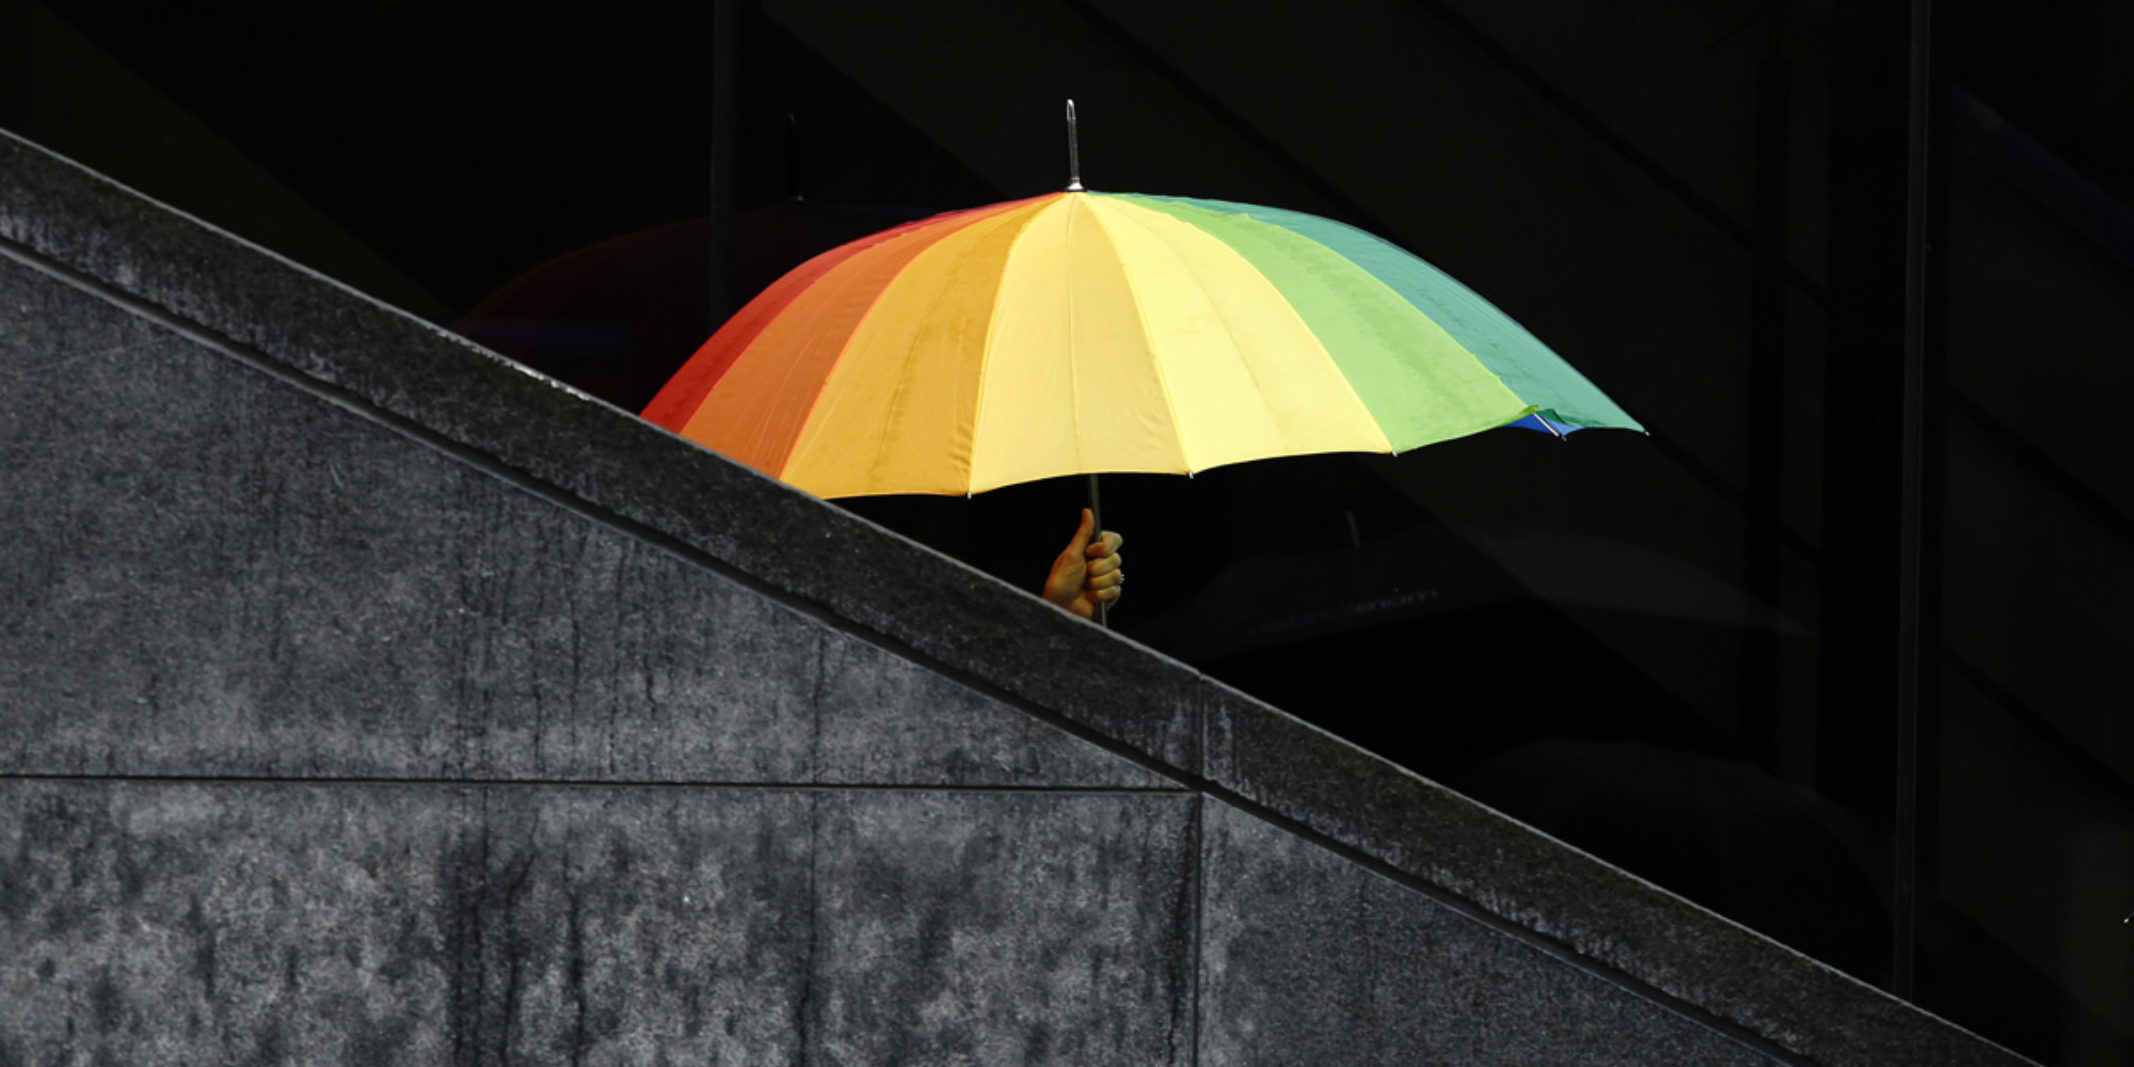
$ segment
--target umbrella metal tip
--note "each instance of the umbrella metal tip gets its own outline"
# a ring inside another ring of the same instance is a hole
[[[1064,190],[1069,192],[1084,191],[1080,178],[1076,112],[1073,100],[1069,98],[1066,102],[1066,121],[1069,162],[1069,181]]]

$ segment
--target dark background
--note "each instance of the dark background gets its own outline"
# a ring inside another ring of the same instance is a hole
[[[1085,2],[842,5],[803,0],[691,4],[319,3],[283,6],[0,1],[0,123],[161,199],[634,411],[732,308],[810,253],[910,217],[1056,189],[1065,179],[1061,100],[1080,104],[1084,179],[1091,187],[1236,199],[1310,211],[1365,226],[1447,269],[1523,322],[1645,422],[1652,434],[1495,432],[1409,454],[1271,461],[1181,478],[1107,477],[1106,518],[1128,536],[1133,591],[1113,620],[1130,635],[2014,1048],[2052,1063],[2134,1061],[2134,738],[2124,713],[2134,591],[2134,440],[2117,417],[2134,343],[2134,3],[2008,5],[1867,3],[1335,0],[1329,4]],[[1079,484],[1017,486],[973,499],[867,499],[850,507],[1030,589],[1073,528]]]

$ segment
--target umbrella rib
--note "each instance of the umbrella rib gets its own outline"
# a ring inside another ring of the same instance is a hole
[[[966,497],[971,497],[977,489],[977,473],[978,467],[977,442],[985,440],[984,431],[987,408],[987,387],[991,369],[995,340],[1003,312],[1001,295],[1005,288],[1007,276],[1006,261],[1012,254],[1012,250],[1003,257],[1003,268],[992,275],[993,294],[987,311],[986,338],[981,347],[981,356],[973,385],[974,395],[972,405],[971,438],[972,444],[966,457],[964,478]],[[1027,227],[1028,217],[1020,224]]]
[[[825,370],[805,426],[790,454],[816,470],[826,464],[853,474],[838,484],[874,486],[871,492],[883,492],[884,472],[898,465],[890,449],[899,436],[896,414],[917,398],[922,404],[930,392],[914,393],[908,370],[920,356],[911,329],[913,315],[881,317],[899,301],[928,300],[928,312],[915,317],[920,324],[936,317],[932,310],[950,295],[947,291],[931,292],[922,285],[907,291],[902,287],[919,272],[939,274],[939,268],[925,268],[948,251],[951,264],[969,250],[950,246],[951,242],[969,245],[974,235],[989,232],[1025,213],[1031,202],[1019,201],[985,213],[965,213],[947,219],[947,224],[914,232],[925,240],[907,249],[853,314],[849,328],[835,342],[834,356]],[[855,421],[872,425],[870,433],[842,433],[834,462],[817,445],[819,439],[807,432],[836,422],[839,409]],[[868,395],[862,396],[844,379],[848,364],[876,367]],[[934,469],[942,484],[961,482],[966,491],[970,480],[966,471]],[[938,485],[919,491],[942,492]],[[847,489],[825,495],[851,495]],[[788,459],[787,470],[793,471],[795,459]]]
[[[1244,348],[1230,319],[1203,279],[1193,270],[1181,270],[1179,275],[1199,289],[1209,309],[1229,339],[1231,351],[1236,354],[1236,361],[1253,383],[1253,395],[1258,398],[1269,425],[1277,427],[1282,439],[1288,436],[1266,399],[1268,394],[1254,361],[1244,355]],[[1147,233],[1182,264],[1188,258],[1168,235],[1155,227],[1142,227]],[[1266,278],[1248,259],[1223,242],[1225,248],[1247,265],[1257,275]],[[1182,451],[1185,437],[1181,432],[1180,438]],[[1283,446],[1286,450],[1289,444],[1283,439]]]
[[[1075,342],[1076,317],[1075,312],[1075,287],[1070,255],[1070,268],[1063,275],[1067,313],[1069,397],[1071,440],[1074,447],[1075,468],[1088,471],[1082,426],[1080,395],[1080,363]],[[1065,221],[1065,243],[1070,252],[1074,246],[1073,240],[1076,222],[1081,212],[1077,200],[1067,199],[1068,214]]]
[[[1157,350],[1154,331],[1150,324],[1141,293],[1133,285],[1124,257],[1116,255],[1117,243],[1111,239],[1111,230],[1102,213],[1091,211],[1099,228],[1105,232],[1108,242],[1115,251],[1118,269],[1126,281],[1125,290],[1134,307],[1144,347],[1150,353],[1150,364],[1169,419],[1172,436],[1177,444],[1179,459],[1189,477],[1196,473],[1196,468],[1188,449],[1188,442],[1171,387],[1168,370]],[[1103,194],[1084,194],[1094,196]]]
[[[976,393],[973,403],[971,433],[972,446],[966,467],[965,489],[967,497],[979,489],[978,470],[980,466],[977,443],[985,440],[985,427],[988,408],[988,386],[999,342],[1001,326],[1006,308],[1002,295],[1007,289],[1010,273],[1009,266],[1017,254],[1015,247],[1037,218],[1065,198],[1065,194],[1056,193],[1030,201],[1037,204],[1034,210],[1019,213],[1012,221],[1016,234],[1003,255],[1002,268],[992,275],[993,297],[989,306],[986,334],[974,387]]]
[[[901,370],[894,376],[892,389],[885,405],[890,413],[883,421],[870,466],[869,481],[878,484],[883,482],[882,472],[891,462],[892,429],[898,422],[896,415],[904,410],[912,384],[911,366],[919,359],[920,351],[916,344],[906,344],[901,359]],[[974,233],[981,227],[996,227],[1001,224],[999,215],[1013,215],[1010,211],[981,219],[943,235],[912,258],[913,262],[946,241]],[[933,311],[948,301],[951,295],[946,289],[929,294],[929,314],[921,318],[935,318]],[[875,307],[881,304],[895,284],[894,280],[877,292],[867,314],[872,315]],[[961,478],[968,494],[972,480],[970,457],[963,459]],[[974,400],[974,429],[976,412]]]

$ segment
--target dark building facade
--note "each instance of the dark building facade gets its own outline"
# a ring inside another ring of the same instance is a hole
[[[2125,373],[2134,170],[2116,132],[2134,100],[2117,75],[2134,49],[2134,20],[2106,2],[2004,11],[1973,3],[858,6],[801,0],[621,9],[455,4],[417,10],[0,2],[0,125],[210,223],[626,410],[635,410],[722,316],[816,250],[926,213],[1055,189],[1065,177],[1058,105],[1077,99],[1085,182],[1285,206],[1343,220],[1388,237],[1473,285],[1621,400],[1651,436],[1487,434],[1400,457],[1318,457],[1106,484],[1107,516],[1127,532],[1135,592],[1114,623],[1132,641],[2043,1062],[2118,1063],[2134,1052],[2134,766],[2119,695],[2131,506],[2113,384]],[[779,755],[784,718],[839,706],[833,694],[735,696],[764,716],[731,768],[705,755],[729,744],[708,731],[672,752],[641,747],[679,720],[552,734],[539,724],[468,721],[397,736],[395,706],[460,715],[512,677],[514,698],[579,719],[631,713],[543,672],[566,656],[560,635],[534,630],[406,669],[415,694],[367,691],[360,660],[306,684],[355,709],[354,763],[306,769],[270,721],[137,737],[134,755],[99,747],[114,723],[24,704],[10,724],[37,742],[19,760],[37,790],[52,777],[363,778],[438,782],[429,830],[438,900],[495,891],[494,863],[459,862],[486,793],[458,783],[664,780],[909,785],[895,755]],[[511,620],[573,617],[623,587],[552,588],[531,576],[602,564],[730,631],[736,627],[639,559],[639,542],[703,552],[757,575],[683,527],[611,503],[625,534],[566,533],[528,517],[454,515],[451,499],[471,493],[439,470],[375,485],[374,512],[396,497],[414,525],[383,523],[368,538],[405,543],[375,606],[161,637],[114,627],[99,673],[162,700],[158,672],[117,660],[236,663],[272,634],[375,624],[376,632],[446,632],[448,620],[374,613],[454,603],[450,575],[531,568],[489,607]],[[963,684],[971,677],[1079,724],[1069,734],[1132,772],[1083,767],[1080,756],[952,754],[921,733],[911,758],[956,763],[926,787],[1008,786],[965,771],[1006,761],[1037,788],[1154,791],[1193,810],[1191,853],[1144,860],[1213,891],[1207,862],[1261,846],[1207,821],[1210,796],[1259,817],[1252,795],[1163,745],[1127,742],[868,613],[790,593]],[[807,515],[837,529],[855,515],[1030,588],[1065,538],[1079,488],[1040,484],[971,500],[880,499]],[[273,330],[281,307],[205,322],[181,298],[139,285],[35,236],[80,223],[5,204],[37,278],[80,271],[143,307],[125,313],[200,328],[319,374],[243,329]],[[268,437],[201,463],[230,479],[156,499],[146,484],[125,491],[180,540],[219,526],[202,499],[262,492],[244,455],[296,455],[271,481],[348,487],[359,465]],[[517,1016],[464,989],[529,937],[469,920],[457,1020],[439,1033],[482,1044]],[[1459,911],[1495,892],[1415,872],[1346,833],[1291,815],[1347,861]],[[1836,1062],[1636,969],[1637,1003],[1674,1003],[1746,1029],[1757,1052]],[[330,509],[276,535],[327,558],[372,550]],[[132,343],[86,310],[88,342],[9,322],[17,357]],[[711,692],[750,667],[638,668],[644,694]],[[15,378],[17,448],[72,441],[28,414],[52,398],[34,378]],[[527,800],[515,848],[606,824]],[[267,673],[166,696],[220,707],[296,684]],[[145,628],[210,609],[75,594]],[[898,821],[805,795],[809,831]],[[502,448],[375,400],[483,466]],[[108,841],[127,818],[123,789],[95,801],[79,842]],[[305,604],[300,569],[255,564],[215,580],[263,583]],[[1120,1022],[1120,1050],[1178,1039],[1175,1022]],[[18,664],[44,663],[58,646],[18,628]],[[520,544],[469,533],[524,522],[550,532]],[[972,621],[958,641],[1042,615]],[[1220,1059],[1250,1045],[1209,1035],[1197,1045]],[[313,663],[304,648],[272,649],[260,663]],[[117,589],[119,562],[79,580]]]

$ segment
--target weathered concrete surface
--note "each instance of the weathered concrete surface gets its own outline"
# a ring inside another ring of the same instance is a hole
[[[1164,779],[771,599],[675,554],[573,512],[279,381],[199,342],[138,318],[17,262],[0,259],[0,303],[21,319],[0,336],[0,462],[10,473],[0,515],[13,547],[0,559],[12,608],[0,621],[0,677],[10,677],[0,731],[0,769],[47,774],[136,774],[1154,786]]]
[[[416,425],[424,437],[477,453],[484,463],[514,472],[737,568],[754,580],[878,634],[892,634],[943,667],[1007,689],[1175,767],[1196,768],[1198,679],[1157,657],[1112,655],[1115,640],[1072,617],[1031,612],[1028,595],[963,566],[946,566],[940,555],[735,464],[711,461],[703,449],[274,256],[137,195],[0,131],[0,239],[198,326],[374,413]],[[883,576],[904,577],[891,595]],[[903,576],[925,573],[924,588]]]
[[[1649,1064],[1762,1065],[1774,1062],[1759,1051],[1487,926],[1430,898],[1229,807],[1210,801],[1206,816],[1202,1050],[1210,1062],[1241,1065],[1309,1063],[1373,1064],[1452,1063],[1477,1065],[1582,1064],[1639,1067]]]
[[[503,1063],[541,1060],[879,1063],[1448,1061],[2006,1064],[2016,1057],[1032,598],[0,135],[0,479],[0,884],[0,1059]]]
[[[501,786],[14,782],[0,793],[0,1062],[289,1063],[1186,1063],[1190,1044],[1190,911],[1177,887],[1188,883],[1190,798],[1181,796]]]
[[[1922,1012],[1667,893],[1289,716],[1273,715],[1245,694],[1217,687],[1208,700],[1206,752],[1208,780],[1239,798],[1380,863],[1599,962],[1816,1062],[1874,1064],[2020,1063],[2021,1059],[1952,1025],[1921,1025]]]
[[[844,1064],[1192,1064],[1194,876],[1197,861],[1190,832],[1196,798],[1158,795],[847,793],[823,794],[817,801],[816,920],[806,1062]]]

